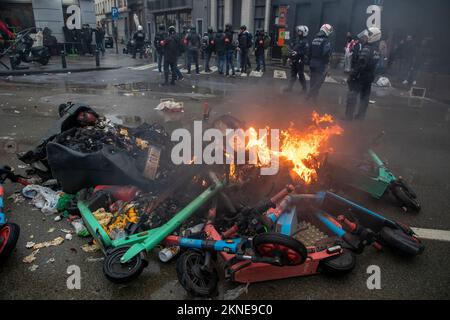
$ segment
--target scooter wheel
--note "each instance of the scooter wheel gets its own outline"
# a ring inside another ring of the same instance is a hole
[[[400,229],[396,229],[388,227],[383,227],[380,232],[378,236],[382,243],[394,250],[405,255],[411,256],[415,256],[421,254],[425,248],[423,244],[415,237],[407,234],[404,230]]]
[[[130,247],[131,246],[123,246],[114,249],[108,253],[105,259],[103,267],[103,271],[106,278],[112,282],[117,283],[126,283],[131,281],[138,277],[146,266],[147,262],[139,254],[126,263],[122,263],[120,260]]]
[[[414,196],[408,192],[408,189],[400,185],[398,185],[394,187],[393,192],[394,195],[397,200],[401,205],[414,210],[418,212],[421,210],[421,206]]]
[[[12,253],[15,247],[19,237],[20,233],[20,228],[17,224],[11,223],[5,223],[0,229],[0,263],[4,262]]]
[[[342,276],[351,272],[354,268],[356,264],[356,259],[354,254],[350,251],[344,248],[341,254],[324,259],[319,262],[319,269],[321,273],[331,276],[336,277]]]
[[[278,233],[263,233],[253,237],[253,248],[256,254],[262,257],[279,258],[281,265],[293,266],[303,264],[307,257],[307,249],[301,242],[289,236]]]
[[[49,57],[44,57],[46,58],[41,58],[39,61],[40,64],[43,65],[47,65],[49,61]]]
[[[205,261],[205,253],[194,250],[187,250],[177,259],[176,268],[177,276],[180,283],[190,296],[203,297],[211,297],[216,292],[219,279],[217,271],[214,267],[203,268]]]

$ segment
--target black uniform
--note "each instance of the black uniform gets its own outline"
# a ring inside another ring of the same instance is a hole
[[[289,86],[287,91],[291,91],[297,79],[298,78],[302,86],[304,92],[306,92],[307,87],[306,86],[306,80],[304,74],[304,68],[306,60],[309,54],[309,44],[306,38],[302,36],[300,36],[291,44],[290,49],[291,71],[291,77]]]
[[[371,90],[371,85],[375,78],[375,70],[380,58],[380,55],[378,51],[378,46],[375,44],[369,44],[367,43],[362,45],[360,50],[356,49],[354,52],[355,57],[352,61],[352,69],[348,81],[349,90],[347,98],[346,117],[347,119],[352,120],[354,115],[358,94],[360,97],[360,103],[358,112],[356,116],[357,119],[362,119],[365,117],[369,101]]]
[[[327,35],[322,31],[320,31],[311,43],[309,56],[311,76],[310,86],[310,90],[308,95],[308,99],[312,98],[316,101],[320,89],[326,78],[327,67],[329,63],[332,52],[331,44],[329,40]]]
[[[175,81],[177,77],[177,61],[180,54],[181,47],[182,45],[179,36],[174,32],[167,35],[164,41],[164,66],[165,84],[168,84],[169,74],[169,66],[172,77],[171,80],[171,84],[175,84]]]
[[[143,54],[144,45],[145,41],[145,32],[141,30],[138,31],[133,34],[133,40],[135,41],[135,45],[133,49],[133,58],[136,58],[136,52],[139,51],[140,53],[140,58],[142,58]]]

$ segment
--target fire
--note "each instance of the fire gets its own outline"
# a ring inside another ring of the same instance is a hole
[[[334,119],[330,115],[326,114],[321,117],[318,113],[314,112],[312,116],[313,124],[302,132],[296,132],[293,128],[282,132],[280,151],[280,157],[285,159],[292,163],[293,167],[292,169],[302,180],[308,184],[314,181],[317,176],[316,170],[320,165],[318,158],[321,152],[330,151],[327,147],[327,143],[331,136],[340,135],[343,133],[343,129],[334,123]]]
[[[255,128],[250,128],[249,140],[246,144],[246,151],[256,147],[258,158],[258,166],[264,166],[270,164],[271,158],[275,156],[285,160],[292,165],[291,171],[308,185],[317,179],[317,170],[320,165],[318,157],[322,152],[331,151],[327,144],[332,136],[343,134],[343,130],[340,126],[335,124],[332,116],[327,114],[320,116],[317,112],[313,112],[312,117],[312,124],[304,130],[300,131],[296,130],[292,127],[289,129],[281,132],[280,146],[279,151],[271,150],[267,143],[267,136],[264,135],[258,138]],[[232,175],[236,174],[236,166],[230,167]]]

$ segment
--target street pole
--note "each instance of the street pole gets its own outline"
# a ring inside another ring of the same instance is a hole
[[[115,19],[112,20],[113,28],[113,35],[115,44],[116,54],[120,53],[118,51],[118,41],[117,36],[118,38],[118,32],[116,24]]]

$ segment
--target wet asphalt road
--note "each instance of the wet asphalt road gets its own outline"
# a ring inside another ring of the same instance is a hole
[[[270,70],[261,78],[226,79],[216,74],[193,76],[173,87],[160,87],[161,76],[150,69],[141,71],[123,68],[118,70],[73,74],[37,75],[0,80],[0,163],[18,167],[19,163],[12,151],[20,152],[32,147],[57,118],[57,105],[67,101],[84,101],[106,116],[128,125],[157,121],[163,122],[169,130],[184,126],[189,127],[193,120],[201,120],[203,103],[207,102],[212,108],[211,118],[226,113],[230,113],[257,127],[287,128],[292,121],[297,127],[306,122],[313,110],[331,113],[338,119],[343,115],[346,85],[330,83],[324,85],[318,105],[314,106],[304,102],[299,91],[286,95],[281,93],[288,80],[274,79]],[[421,108],[410,107],[406,93],[395,89],[375,89],[371,99],[377,101],[371,106],[366,122],[338,122],[345,130],[344,135],[333,140],[334,152],[358,157],[383,130],[383,137],[374,148],[396,174],[405,178],[419,194],[423,209],[419,214],[405,213],[385,201],[377,201],[359,193],[350,195],[369,208],[416,227],[446,230],[450,230],[450,138],[449,105],[427,100]],[[85,253],[79,247],[87,241],[76,237],[56,247],[45,248],[40,251],[35,262],[39,267],[34,272],[21,260],[32,251],[24,247],[28,241],[41,242],[65,235],[59,230],[72,228],[67,221],[56,222],[25,202],[16,204],[6,200],[8,218],[21,226],[21,235],[15,253],[0,270],[0,299],[183,299],[187,297],[176,279],[174,262],[164,265],[154,258],[138,280],[128,285],[118,286],[107,281],[102,274],[101,252]],[[388,251],[380,253],[369,248],[358,258],[355,270],[349,276],[339,279],[316,276],[281,280],[249,285],[248,293],[240,296],[247,299],[450,299],[450,243],[425,240],[426,250],[424,254],[414,259],[401,258]],[[153,111],[160,98],[174,97],[185,102],[185,113],[167,115]],[[66,284],[66,270],[69,265],[79,265],[82,276],[82,290],[68,290]],[[368,290],[366,268],[371,265],[378,265],[381,269],[382,290]],[[9,140],[16,142],[17,150],[3,149]],[[10,195],[18,187],[6,183],[6,195]],[[236,284],[225,284],[225,289],[235,288]],[[50,227],[57,229],[49,234]]]

